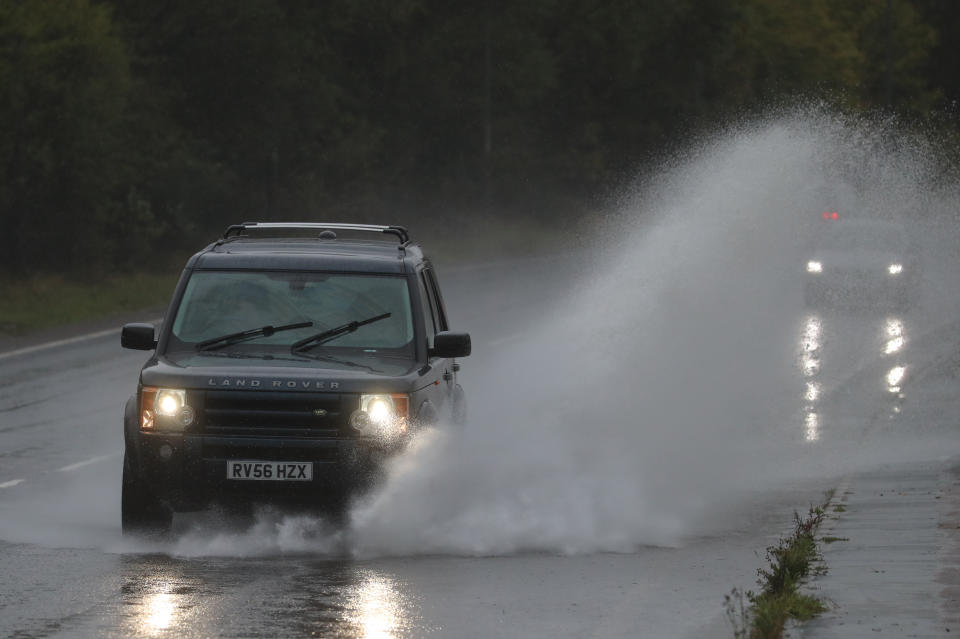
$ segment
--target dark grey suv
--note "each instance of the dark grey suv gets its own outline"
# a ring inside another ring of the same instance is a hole
[[[120,342],[126,348],[156,351],[142,368],[136,395],[129,399],[125,408],[122,519],[124,533],[168,531],[175,511],[202,510],[212,504],[247,505],[262,502],[312,508],[341,508],[351,496],[370,486],[385,459],[401,450],[416,430],[437,423],[463,424],[466,409],[456,359],[471,354],[470,335],[451,332],[433,265],[403,227],[316,223],[247,223],[230,227],[221,238],[192,257],[185,266],[159,334],[150,323],[124,325]]]

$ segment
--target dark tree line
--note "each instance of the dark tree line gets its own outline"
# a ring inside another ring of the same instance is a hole
[[[569,216],[684,135],[789,96],[825,97],[846,110],[890,109],[921,123],[936,113],[951,123],[958,96],[960,5],[949,0],[728,0],[524,0],[409,0],[2,0],[0,9],[0,264],[7,275],[34,270],[85,272],[162,264],[171,251],[193,246],[230,223],[251,219],[333,219],[450,224],[456,214],[497,212],[550,219]]]

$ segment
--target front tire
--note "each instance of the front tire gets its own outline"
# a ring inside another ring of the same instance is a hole
[[[123,536],[136,535],[147,535],[156,536],[163,535],[169,532],[172,526],[173,512],[159,501],[142,479],[135,473],[126,454],[124,458],[123,471],[121,505],[121,518],[122,532]]]

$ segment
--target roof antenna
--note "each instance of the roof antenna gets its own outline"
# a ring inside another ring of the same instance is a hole
[[[335,232],[331,230],[324,230],[318,235],[319,239],[326,240],[334,240],[338,238]]]

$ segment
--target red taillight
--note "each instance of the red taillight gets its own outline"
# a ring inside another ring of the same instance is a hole
[[[822,216],[824,220],[838,220],[838,212],[833,211],[835,212],[826,212],[822,213]]]

